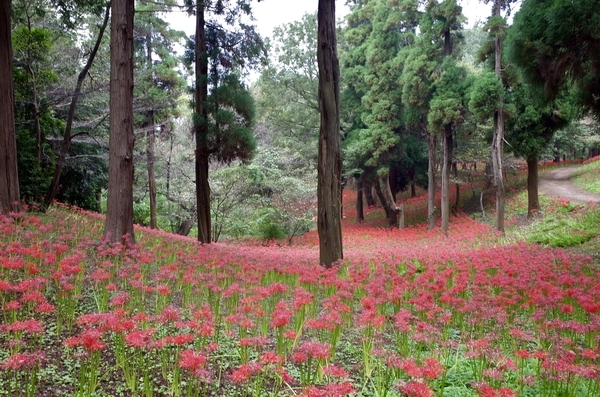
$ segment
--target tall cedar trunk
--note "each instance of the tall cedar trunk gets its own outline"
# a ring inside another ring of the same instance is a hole
[[[460,204],[460,183],[458,183],[458,166],[456,162],[452,162],[452,169],[454,173],[455,181],[456,179],[457,183],[455,183],[455,194],[456,192],[455,199],[455,207],[458,208]]]
[[[531,218],[535,213],[539,211],[539,207],[538,176],[538,158],[537,154],[526,159],[528,172],[527,178],[528,198],[528,218]]]
[[[133,122],[133,33],[134,0],[113,0],[112,5],[111,36],[110,104],[109,168],[107,211],[104,235],[107,240],[113,242],[121,242],[125,236],[129,236],[134,243],[135,239],[133,225],[133,181],[134,175],[133,152],[134,143]]]
[[[342,210],[341,199],[341,171],[342,165],[340,141],[340,98],[339,83],[340,79],[339,62],[337,56],[337,48],[335,10],[335,0],[319,0],[318,11],[318,31],[317,54],[319,73],[319,104],[321,119],[319,142],[318,181],[318,226],[320,257],[320,264],[328,268],[343,257],[341,219]]]
[[[14,115],[14,102],[12,64],[11,17],[11,0],[2,0],[0,7],[0,99],[0,145],[0,212],[7,214],[11,212],[18,212],[20,208],[19,202],[20,198],[17,163],[16,137]]]
[[[150,228],[157,229],[157,220],[156,183],[154,167],[155,158],[154,155],[155,129],[154,110],[149,110],[146,115],[147,119],[146,148],[149,199],[150,203]],[[146,34],[147,52],[147,66],[150,71],[152,68],[152,53],[153,49],[152,44],[152,37],[150,33]],[[149,79],[153,82],[153,76],[151,72]]]
[[[390,195],[389,182],[386,181],[390,179],[387,175],[383,177],[382,176],[380,181],[376,180],[374,183],[375,190],[385,210],[388,221],[388,225],[392,227],[398,227],[398,212],[395,204],[392,200]],[[385,189],[381,189],[381,183],[385,184]]]
[[[493,163],[494,181],[496,188],[496,229],[504,233],[505,190],[502,171],[503,167],[502,161],[503,153],[504,129],[504,115],[503,111],[504,101],[503,95],[500,99],[499,109],[495,112],[494,119],[494,132],[492,146],[492,157]],[[502,55],[502,40],[500,34],[497,34],[495,40],[495,72],[499,80],[502,81],[501,57]],[[496,0],[494,10],[495,16],[501,16],[501,0]]]
[[[450,170],[452,162],[453,145],[452,134],[453,125],[450,123],[444,126],[443,148],[444,150],[442,164],[442,184],[441,213],[442,223],[441,227],[443,232],[447,233],[449,229],[449,216],[450,212],[449,199],[449,188]],[[446,58],[452,55],[452,43],[450,30],[446,30],[444,33],[444,54]]]
[[[363,189],[368,207],[375,207],[376,205],[375,199],[374,199],[372,190],[373,186],[373,182],[364,178],[363,179]]]
[[[356,178],[357,186],[357,190],[356,211],[357,215],[356,216],[356,221],[357,223],[361,223],[364,219],[364,212],[363,195],[364,177],[362,174],[360,177]]]
[[[41,165],[42,151],[42,133],[40,121],[40,112],[37,95],[37,91],[36,76],[31,65],[31,61],[28,61],[27,70],[31,77],[32,83],[32,105],[33,109],[32,114],[34,121],[34,127],[36,143],[36,163],[39,167]]]
[[[71,134],[75,111],[84,81],[99,49],[103,36],[104,32],[109,20],[110,10],[110,3],[106,9],[103,22],[100,28],[96,42],[92,50],[84,67],[79,74],[76,86],[71,98],[63,140],[56,164],[52,181],[44,201],[46,206],[50,206],[56,196],[59,192],[59,186],[60,178],[66,157],[69,151],[71,140]]]
[[[198,222],[198,241],[208,244],[211,242],[210,190],[208,179],[209,169],[209,159],[207,113],[205,103],[208,93],[208,59],[206,51],[205,26],[205,0],[197,0],[196,29],[195,58],[196,87],[195,96],[195,106],[196,118],[195,123],[196,145],[195,159],[196,187]]]
[[[442,222],[441,228],[444,233],[447,233],[449,229],[449,219],[450,209],[449,204],[450,182],[449,184],[450,176],[450,172],[452,164],[453,149],[452,128],[452,124],[446,124],[444,127],[444,142],[443,149],[442,172],[441,214]]]
[[[436,210],[435,203],[436,187],[435,183],[436,159],[436,146],[437,140],[435,134],[429,134],[428,137],[428,202],[428,210],[429,230],[435,228],[436,222]]]

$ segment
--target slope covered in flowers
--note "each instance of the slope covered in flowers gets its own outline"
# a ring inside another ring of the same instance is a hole
[[[194,396],[198,395],[221,396],[480,396],[591,396],[600,394],[600,271],[589,258],[525,243],[505,246],[493,230],[462,215],[453,218],[448,237],[420,226],[397,231],[353,222],[349,197],[344,228],[345,260],[329,271],[316,265],[318,254],[315,231],[303,236],[295,246],[221,244],[199,245],[192,239],[145,229],[137,229],[137,246],[108,246],[100,241],[102,218],[96,215],[54,207],[47,215],[19,214],[1,219],[0,258],[0,395],[59,396]]]

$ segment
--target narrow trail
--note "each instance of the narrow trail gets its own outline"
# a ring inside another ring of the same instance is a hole
[[[572,201],[582,203],[593,203],[600,204],[600,194],[591,193],[577,187],[571,180],[573,173],[581,166],[577,165],[572,165],[570,166],[562,167],[547,171],[541,172],[539,175],[539,190],[540,192],[550,196],[560,197]]]

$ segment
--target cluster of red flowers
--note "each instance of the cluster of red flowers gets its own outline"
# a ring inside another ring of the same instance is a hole
[[[111,356],[117,334],[124,345],[153,357],[173,351],[170,361],[186,375],[209,383],[216,370],[211,364],[223,341],[249,353],[243,359],[233,359],[226,378],[240,387],[259,376],[275,377],[297,388],[298,382],[285,370],[319,362],[318,375],[313,384],[296,391],[306,396],[344,396],[355,391],[354,379],[364,375],[360,364],[348,365],[335,354],[340,337],[355,343],[357,352],[365,340],[373,344],[363,352],[382,358],[377,363],[390,370],[391,384],[405,396],[426,397],[439,393],[437,379],[453,369],[445,359],[447,352],[463,357],[470,381],[481,397],[511,396],[516,382],[535,389],[541,382],[532,376],[563,385],[577,378],[599,383],[600,308],[599,269],[587,258],[527,244],[501,245],[493,230],[464,216],[455,217],[448,237],[420,226],[398,231],[361,225],[344,226],[345,261],[328,271],[317,265],[317,254],[308,236],[301,246],[272,248],[252,244],[234,249],[224,243],[199,246],[192,240],[143,229],[140,246],[99,245],[74,222],[65,222],[64,210],[58,209],[59,216],[43,221],[22,213],[20,225],[2,217],[0,227],[11,231],[0,239],[0,340],[8,342],[0,346],[5,359],[0,368],[17,370],[40,364],[43,359],[36,345],[22,347],[71,314],[73,326],[64,334],[64,346]],[[75,317],[75,309],[88,308],[106,294],[105,307]],[[273,350],[283,337],[288,350]],[[77,214],[82,221],[91,222],[87,215]],[[43,231],[52,232],[52,239],[43,237]],[[364,376],[380,376],[365,370]],[[101,230],[91,225],[88,230]]]

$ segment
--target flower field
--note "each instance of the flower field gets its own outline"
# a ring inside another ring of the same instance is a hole
[[[126,247],[101,244],[103,221],[101,216],[54,206],[47,214],[23,213],[0,219],[0,396],[394,396],[417,397],[600,396],[600,270],[589,258],[525,243],[508,245],[489,227],[460,214],[452,219],[449,237],[419,226],[397,231],[354,223],[351,215],[344,224],[345,260],[329,271],[319,267],[315,231],[301,238],[295,246],[214,244],[201,246],[192,239],[146,229],[137,229],[137,244]]]

